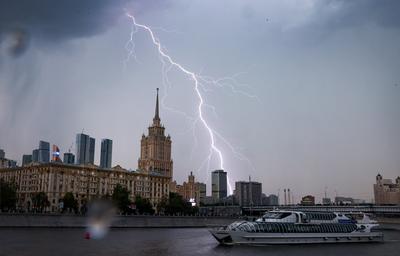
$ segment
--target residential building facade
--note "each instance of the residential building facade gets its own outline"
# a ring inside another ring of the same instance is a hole
[[[394,184],[391,179],[383,179],[382,175],[378,174],[376,177],[376,184],[374,184],[374,191],[375,203],[379,205],[394,204],[400,204],[400,177],[396,178]]]
[[[21,167],[0,169],[0,179],[4,179],[7,182],[12,182],[16,184],[18,189],[17,194],[18,200],[17,207],[23,209],[29,209],[32,205],[32,196],[36,193],[41,192],[45,192],[50,202],[49,211],[58,211],[59,203],[67,192],[72,192],[75,198],[78,200],[79,206],[85,205],[88,201],[99,198],[106,195],[112,195],[114,187],[119,183],[130,191],[130,199],[134,200],[136,194],[155,202],[157,198],[155,195],[156,188],[163,188],[162,194],[168,194],[169,178],[156,175],[152,175],[139,170],[133,171],[129,171],[119,166],[114,167],[110,170],[100,168],[94,165],[68,165],[63,163],[53,162],[51,163],[33,163],[27,166]]]
[[[311,206],[315,205],[315,197],[311,195],[307,195],[303,197],[302,198],[300,204],[304,206]]]
[[[194,200],[197,205],[199,205],[204,200],[206,191],[206,184],[197,182],[195,182],[195,177],[191,171],[188,177],[188,181],[183,183],[182,185],[176,185],[176,182],[174,183],[176,187],[175,189],[177,193],[181,195],[184,199],[188,201],[190,200]]]

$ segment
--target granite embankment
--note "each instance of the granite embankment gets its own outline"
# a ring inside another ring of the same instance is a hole
[[[218,226],[227,225],[239,219],[231,217],[215,217],[187,216],[144,216],[140,215],[126,216],[114,216],[111,227],[116,228],[198,228],[212,226]],[[0,228],[31,228],[81,228],[86,226],[88,218],[85,216],[79,215],[57,214],[14,214],[0,213]],[[387,228],[400,230],[400,218],[377,218],[383,230]]]
[[[191,228],[227,225],[237,220],[236,218],[222,217],[211,217],[189,216],[115,216],[110,227],[117,228],[167,228]],[[87,222],[87,217],[78,215],[52,214],[4,214],[0,214],[0,227],[19,227],[24,228],[28,227],[39,228],[81,228],[86,226]]]

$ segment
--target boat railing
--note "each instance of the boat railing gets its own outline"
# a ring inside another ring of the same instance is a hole
[[[357,230],[357,225],[353,224],[324,223],[322,224],[299,224],[295,223],[273,222],[248,222],[244,221],[246,222],[237,223],[237,225],[228,226],[229,230],[237,231],[242,231],[254,233],[350,233]]]

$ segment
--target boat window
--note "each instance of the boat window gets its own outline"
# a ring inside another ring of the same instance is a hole
[[[337,216],[334,213],[330,212],[307,212],[306,215],[309,219],[316,220],[331,220],[335,218]]]
[[[269,212],[265,214],[262,218],[267,219],[282,219],[287,217],[291,215],[293,213],[289,212]]]
[[[286,213],[282,213],[280,217],[280,219],[286,218],[287,217],[291,215],[293,213],[288,212]]]
[[[268,219],[278,219],[278,218],[280,215],[280,213],[274,212],[270,212],[266,213],[263,217],[263,218]]]

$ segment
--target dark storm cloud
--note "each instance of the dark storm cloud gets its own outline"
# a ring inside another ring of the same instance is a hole
[[[30,0],[0,0],[0,41],[9,40],[9,49],[11,54],[16,56],[22,53],[28,45],[30,38],[37,38],[48,43],[59,43],[60,41],[75,38],[92,36],[101,33],[114,24],[123,13],[124,8],[133,7],[140,12],[147,8],[153,8],[162,1],[156,0],[151,1],[115,0],[41,0],[36,1]]]
[[[369,24],[374,24],[381,27],[396,28],[396,29],[400,27],[400,20],[399,16],[400,12],[400,1],[396,0],[351,0],[353,1],[345,0],[329,0],[325,1],[316,1],[317,6],[315,16],[317,16],[316,22],[319,22],[321,27],[329,27],[336,28]]]

